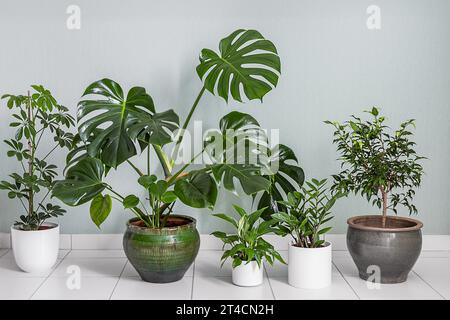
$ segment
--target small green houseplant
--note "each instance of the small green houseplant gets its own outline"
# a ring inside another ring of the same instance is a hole
[[[91,96],[78,103],[78,132],[74,148],[68,156],[66,178],[56,184],[52,194],[70,206],[76,206],[90,202],[90,215],[97,227],[108,217],[112,207],[112,200],[116,200],[136,216],[128,222],[123,244],[128,258],[144,280],[154,282],[171,282],[181,278],[195,258],[199,245],[199,237],[193,218],[173,214],[174,203],[178,200],[193,208],[212,208],[216,202],[219,184],[234,192],[237,180],[245,193],[250,195],[269,189],[270,181],[262,175],[263,164],[231,161],[226,157],[234,145],[219,152],[214,148],[211,140],[205,140],[203,149],[179,168],[175,168],[187,127],[202,97],[207,91],[228,101],[232,99],[240,102],[245,98],[262,100],[265,95],[276,86],[281,68],[278,54],[274,45],[257,31],[239,29],[220,41],[220,53],[204,48],[200,55],[200,62],[196,69],[203,85],[186,118],[181,125],[177,114],[172,110],[157,112],[152,98],[143,87],[132,87],[126,95],[118,83],[109,79],[102,79],[88,86],[82,96]],[[250,153],[267,143],[258,122],[250,115],[234,111],[224,116],[220,121],[220,129],[214,140],[224,145],[229,141],[239,140]],[[111,168],[116,169],[123,164],[130,165],[137,174],[136,181],[146,191],[146,197],[141,199],[135,194],[123,195],[103,180]],[[193,161],[206,152],[213,162],[200,169],[188,171]],[[155,152],[164,173],[162,178],[151,173],[157,165],[150,163],[150,152]],[[145,170],[138,168],[133,159],[139,152],[147,158]],[[178,239],[175,246],[172,239],[175,235]],[[166,151],[170,144],[172,152]]]
[[[4,180],[0,182],[0,189],[5,190],[9,198],[18,200],[24,211],[11,229],[14,254],[19,267],[28,272],[51,267],[56,260],[59,243],[59,228],[57,224],[45,222],[49,219],[63,215],[66,211],[58,205],[49,201],[49,196],[54,186],[54,180],[58,173],[57,166],[49,162],[53,153],[61,149],[70,149],[74,135],[66,130],[75,124],[73,117],[68,113],[68,109],[57,102],[50,92],[41,85],[32,85],[33,92],[28,91],[28,95],[16,95],[6,94],[1,97],[7,101],[7,107],[13,111],[10,127],[15,128],[15,134],[13,138],[4,141],[8,147],[7,156],[15,159],[19,164],[20,172],[16,172],[9,175],[10,181]],[[51,136],[53,144],[50,148],[43,142]],[[50,243],[48,248],[38,247],[43,245],[47,238]],[[41,237],[42,241],[36,241],[37,237]]]
[[[233,259],[232,266],[233,269],[232,278],[233,283],[240,286],[253,286],[260,285],[263,280],[263,270],[262,263],[265,259],[271,266],[275,259],[285,264],[283,259],[270,243],[265,240],[263,236],[276,230],[272,227],[276,222],[272,220],[265,221],[260,218],[266,208],[263,208],[249,214],[245,210],[238,206],[234,205],[235,210],[239,215],[239,220],[234,219],[232,216],[222,213],[213,215],[224,220],[232,225],[236,230],[236,234],[229,234],[219,231],[211,233],[216,237],[223,241],[224,247],[228,245],[231,247],[225,251],[221,258],[223,264],[229,258]]]
[[[289,255],[288,280],[289,284],[295,287],[311,289],[329,286],[331,282],[331,242],[326,242],[323,238],[324,234],[330,231],[331,227],[324,227],[333,218],[331,210],[337,200],[342,195],[339,193],[331,194],[327,188],[327,179],[320,180],[316,179],[311,179],[311,181],[307,181],[305,186],[296,191],[287,194],[287,200],[280,201],[286,210],[286,212],[273,213],[272,218],[278,222],[278,234],[283,236],[290,235],[293,241],[289,247]]]
[[[347,245],[358,268],[361,277],[367,279],[369,275],[367,268],[372,265],[378,265],[381,270],[381,282],[388,283],[395,283],[405,281],[409,272],[420,254],[421,246],[421,231],[422,223],[416,220],[404,217],[387,215],[388,209],[397,214],[399,204],[406,207],[409,213],[417,213],[417,209],[412,202],[416,190],[420,185],[424,169],[420,163],[424,158],[416,153],[415,142],[411,140],[413,133],[409,130],[416,125],[413,119],[402,122],[397,130],[392,130],[385,124],[386,118],[381,115],[378,108],[374,107],[369,111],[365,111],[371,116],[371,120],[364,120],[353,115],[350,120],[343,123],[326,121],[335,128],[333,142],[337,145],[343,170],[334,177],[333,190],[339,190],[345,193],[358,193],[382,209],[382,216],[359,216],[348,219]]]

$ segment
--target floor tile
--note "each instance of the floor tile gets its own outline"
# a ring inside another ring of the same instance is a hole
[[[0,258],[4,256],[4,255],[8,253],[9,249],[0,249]]]
[[[22,300],[29,299],[39,286],[45,281],[45,278],[15,277],[11,277],[5,278],[0,276],[0,300]],[[2,271],[0,269],[0,274]]]
[[[356,266],[350,258],[338,258],[334,260],[336,266],[354,290],[360,299],[378,299],[383,300],[400,299],[404,300],[425,299],[442,299],[442,297],[426,283],[422,280],[413,272],[410,273],[406,282],[398,284],[381,284],[377,287],[374,287],[373,284],[367,282],[359,278]]]
[[[415,265],[412,269],[416,272],[421,276],[435,276],[450,277],[450,258],[433,258],[419,258]]]
[[[340,300],[344,299],[347,300],[358,299],[355,293],[335,267],[333,265],[332,278],[332,283],[329,287],[320,289],[302,289],[289,286],[287,277],[269,277],[270,284],[276,299],[285,300],[313,300],[315,299],[326,300],[330,299],[335,300]]]
[[[266,277],[262,285],[255,287],[240,287],[231,283],[231,277],[207,277],[194,275],[193,299],[198,300],[270,300],[274,299],[269,283]]]
[[[82,277],[88,276],[105,277],[118,277],[122,272],[125,266],[126,262],[126,258],[104,258],[100,259],[88,258],[65,258],[61,263],[55,270],[51,275],[51,277],[64,277],[68,276],[68,267],[74,266],[78,266],[80,269]]]
[[[135,269],[128,260],[127,263],[121,277],[140,277],[136,270]],[[194,264],[192,264],[185,274],[184,276],[187,277],[192,277],[193,275],[194,268]]]
[[[67,258],[125,258],[126,256],[124,251],[122,250],[71,250],[71,251],[67,256]]]
[[[450,300],[450,276],[427,275],[425,276],[419,274],[418,275],[419,277],[433,288],[440,295],[447,300]]]
[[[192,277],[185,277],[179,281],[170,283],[158,284],[146,282],[137,277],[131,277],[129,278],[120,278],[112,296],[111,299],[124,300],[186,300],[191,298],[192,286]]]
[[[231,259],[227,260],[221,268],[221,261],[220,259],[223,254],[223,251],[215,250],[200,250],[198,255],[195,261],[195,276],[211,277],[220,276],[231,276]]]
[[[34,273],[28,273],[21,270],[16,264],[14,258],[2,257],[0,259],[0,278],[20,278],[47,277],[59,263],[60,260],[56,262],[55,266],[51,269],[45,271]]]
[[[287,280],[288,272],[288,266],[276,260],[272,266],[267,263],[264,264],[268,275],[270,277],[285,277]],[[288,251],[279,251],[280,254],[285,261],[288,262]]]
[[[111,295],[116,284],[119,279],[116,277],[81,277],[79,285],[79,288],[70,287],[72,283],[69,278],[57,277],[52,277],[47,279],[32,297],[33,300],[107,300]]]

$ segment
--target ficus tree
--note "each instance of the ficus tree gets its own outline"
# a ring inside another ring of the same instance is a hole
[[[396,215],[398,205],[404,205],[410,213],[417,213],[417,208],[412,202],[416,188],[420,186],[423,170],[420,161],[426,157],[419,156],[415,150],[416,143],[410,139],[413,134],[409,129],[415,126],[413,119],[402,122],[397,130],[390,130],[385,123],[386,118],[379,113],[379,109],[374,107],[369,111],[365,111],[371,116],[371,120],[364,120],[353,115],[350,120],[343,123],[326,121],[335,128],[333,142],[337,145],[343,170],[338,174],[333,176],[334,180],[333,190],[338,191],[359,193],[374,204],[382,209],[382,222],[384,227],[386,223],[387,210],[392,210]]]
[[[221,148],[220,152],[210,146],[214,143],[226,144],[230,141],[240,141],[248,152],[267,147],[267,138],[256,120],[248,114],[235,111],[224,116],[220,121],[218,133],[214,139],[205,139],[203,149],[175,171],[175,166],[186,129],[205,92],[221,97],[227,102],[232,99],[237,101],[258,99],[262,101],[263,97],[276,86],[281,68],[279,56],[273,43],[254,30],[237,30],[219,42],[219,53],[206,48],[201,51],[197,73],[203,84],[182,125],[178,116],[172,109],[157,113],[153,98],[141,87],[133,87],[126,94],[118,83],[109,79],[98,80],[87,87],[78,106],[78,130],[73,147],[67,158],[66,178],[57,183],[52,194],[69,205],[75,206],[91,201],[90,214],[97,227],[109,216],[113,200],[117,200],[127,209],[134,213],[147,227],[156,228],[164,227],[176,201],[180,201],[189,206],[197,208],[212,208],[216,202],[219,184],[234,192],[236,182],[240,183],[245,193],[250,195],[269,189],[271,181],[262,175],[263,164],[259,161],[252,163],[248,161],[231,161],[226,157],[236,146]],[[147,198],[141,199],[133,194],[121,195],[103,179],[112,168],[116,169],[123,164],[131,166],[137,175],[137,183],[146,190]],[[152,174],[151,152],[155,153],[164,172],[163,178]],[[188,170],[196,158],[206,154],[211,161],[200,169]],[[147,156],[146,169],[139,168],[132,159],[139,154]]]
[[[7,191],[9,199],[18,199],[23,208],[24,212],[15,224],[19,226],[24,230],[38,230],[47,219],[63,215],[66,211],[59,206],[48,202],[48,197],[54,186],[54,179],[57,175],[57,166],[48,162],[51,155],[58,149],[71,149],[74,135],[66,130],[74,125],[74,118],[68,113],[68,109],[58,103],[49,90],[45,89],[42,85],[32,85],[33,92],[28,91],[28,95],[16,95],[6,94],[1,97],[7,101],[7,107],[13,111],[13,120],[9,125],[16,129],[14,137],[4,141],[8,147],[7,156],[16,159],[20,165],[21,171],[10,174],[10,181],[0,181],[0,189]],[[49,136],[53,137],[52,145],[49,151],[47,140]]]

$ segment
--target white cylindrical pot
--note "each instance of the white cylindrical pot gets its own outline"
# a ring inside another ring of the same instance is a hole
[[[259,267],[256,261],[252,261],[248,263],[244,262],[232,270],[232,281],[235,285],[240,286],[246,287],[262,285],[263,281],[263,266]]]
[[[50,269],[55,263],[57,259],[59,247],[59,225],[52,223],[44,223],[43,227],[47,229],[32,231],[28,231],[22,230],[15,226],[11,226],[11,235],[12,247],[15,260],[20,269],[26,272],[41,272]]]
[[[305,248],[293,246],[292,243],[289,247],[288,256],[288,283],[294,287],[308,289],[317,289],[326,287],[331,284],[332,264],[332,243],[326,242],[323,247],[317,248]]]

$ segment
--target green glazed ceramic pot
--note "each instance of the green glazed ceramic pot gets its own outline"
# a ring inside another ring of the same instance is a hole
[[[171,226],[159,229],[153,229],[141,226],[136,223],[140,221],[136,218],[132,219],[127,222],[127,229],[124,235],[123,242],[124,250],[128,259],[144,281],[156,283],[165,283],[177,281],[181,279],[194,261],[198,253],[200,242],[199,234],[196,228],[196,220],[190,217],[181,215],[171,215],[168,221]]]

